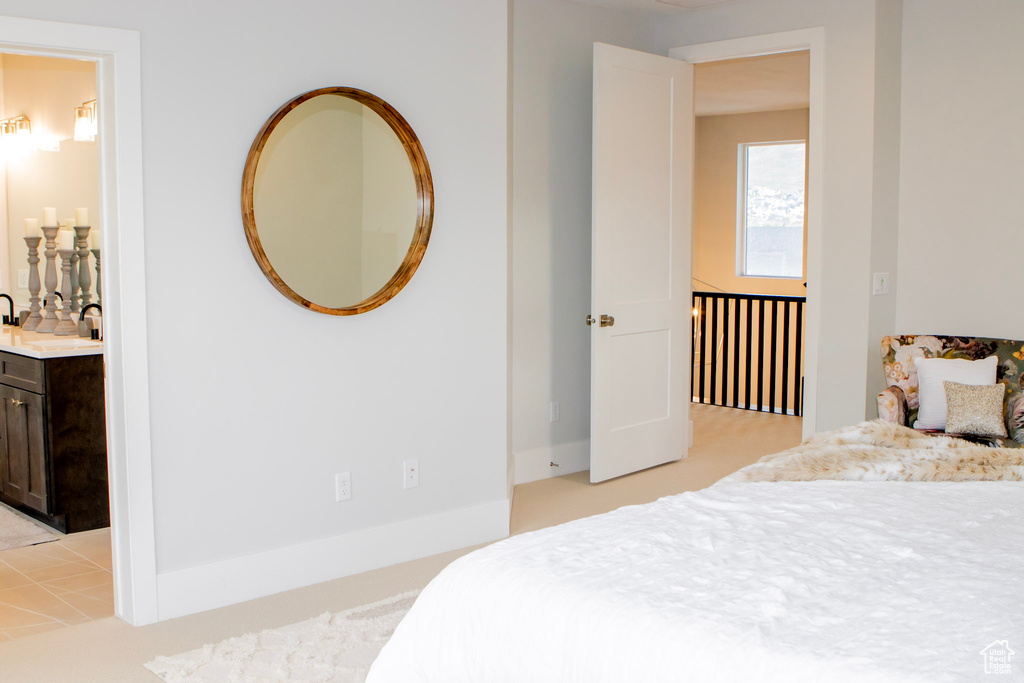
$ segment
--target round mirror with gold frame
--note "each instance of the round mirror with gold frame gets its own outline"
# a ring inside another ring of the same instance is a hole
[[[433,211],[433,189],[430,171],[422,146],[406,120],[385,101],[363,90],[332,86],[305,93],[282,105],[263,126],[253,143],[244,168],[241,199],[244,229],[249,247],[266,277],[285,297],[306,308],[331,315],[352,315],[372,310],[394,297],[410,280],[422,260],[430,235]]]

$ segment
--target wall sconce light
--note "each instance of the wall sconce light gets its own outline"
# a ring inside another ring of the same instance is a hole
[[[96,99],[85,102],[81,107],[75,107],[75,117],[74,134],[73,139],[76,141],[94,141],[97,133],[96,109],[97,101]]]
[[[14,136],[22,136],[22,139],[27,139],[31,134],[31,122],[25,115],[0,120],[0,137],[10,140]]]
[[[0,146],[5,157],[18,158],[34,150],[35,146],[31,128],[31,123],[27,116],[24,115],[0,120]]]

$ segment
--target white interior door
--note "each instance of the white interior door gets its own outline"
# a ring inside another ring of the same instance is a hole
[[[687,62],[602,44],[594,44],[592,252],[592,310],[591,427],[591,482],[598,482],[686,456],[689,397],[691,225],[693,149],[693,67]]]

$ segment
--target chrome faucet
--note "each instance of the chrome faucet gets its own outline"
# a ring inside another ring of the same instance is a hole
[[[13,300],[10,295],[4,293],[0,293],[0,298],[4,298],[8,301],[9,307],[9,315],[4,315],[2,319],[3,324],[17,326],[18,322],[15,317]]]

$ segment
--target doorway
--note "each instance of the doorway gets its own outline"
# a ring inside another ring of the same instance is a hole
[[[692,397],[695,403],[792,416],[799,420],[803,409],[804,325],[806,296],[806,189],[810,90],[809,86],[810,56],[808,49],[780,53],[698,63],[694,69],[695,159],[693,253]]]
[[[6,574],[0,585],[0,637],[15,638],[114,615],[105,433],[103,346],[99,339],[101,318],[100,233],[99,216],[96,67],[93,61],[0,52],[0,288],[7,299],[0,344],[4,368],[0,376],[0,500],[4,531],[0,540],[0,570]]]
[[[806,224],[805,259],[806,302],[803,315],[802,380],[799,390],[802,409],[802,433],[805,438],[815,432],[816,412],[818,343],[820,320],[820,253],[822,222],[821,210],[824,132],[823,127],[824,29],[814,28],[672,48],[668,55],[697,65],[798,52],[805,52],[807,56],[807,108],[806,191],[805,220]]]
[[[133,625],[143,625],[158,620],[150,437],[143,196],[141,88],[141,64],[139,34],[135,31],[0,16],[0,53],[85,60],[95,64],[97,98],[106,105],[97,110],[99,172],[97,221],[103,226],[101,244],[103,263],[105,404],[115,614]]]

